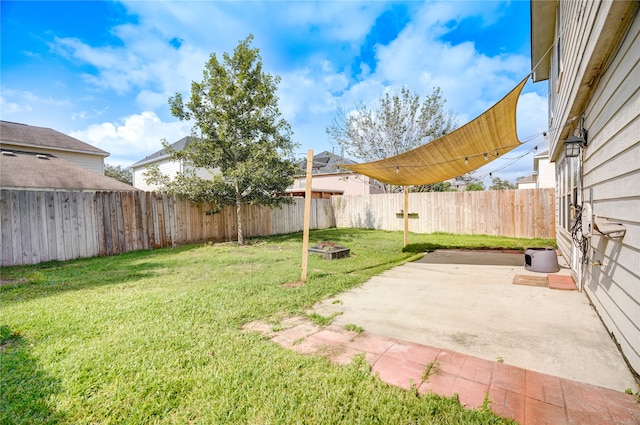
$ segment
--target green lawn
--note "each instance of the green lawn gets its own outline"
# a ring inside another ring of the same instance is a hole
[[[402,233],[351,229],[311,231],[311,242],[334,241],[351,248],[351,258],[330,261],[311,254],[307,284],[294,288],[283,285],[300,279],[301,234],[249,240],[249,245],[241,248],[234,244],[203,245],[131,253],[118,256],[2,269],[0,298],[0,424],[65,423],[73,424],[212,423],[283,424],[382,423],[476,424],[509,423],[485,410],[464,410],[455,399],[426,396],[388,386],[370,374],[364,363],[355,361],[349,366],[332,365],[324,358],[290,352],[260,335],[240,332],[241,325],[259,319],[277,320],[287,315],[302,314],[317,301],[353,287],[388,268],[418,256],[402,250]],[[481,237],[489,246],[548,246],[552,241],[531,242],[513,239]],[[442,235],[419,235],[410,237],[416,243],[441,243]],[[447,236],[453,245],[464,246],[465,236]]]

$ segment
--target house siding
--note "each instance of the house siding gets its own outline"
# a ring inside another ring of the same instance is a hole
[[[554,163],[549,162],[549,157],[540,157],[538,164],[538,171],[537,180],[535,188],[556,188],[556,172]]]
[[[625,238],[610,238],[595,235],[591,237],[592,262],[599,262],[603,266],[587,266],[585,272],[585,280],[589,283],[584,287],[606,326],[613,335],[636,372],[640,372],[640,136],[640,90],[638,84],[640,80],[640,18],[636,15],[627,35],[615,57],[602,76],[585,111],[585,126],[589,131],[589,143],[584,153],[583,164],[583,199],[590,200],[594,215],[625,224],[626,230]]]
[[[518,183],[518,189],[522,190],[525,189],[536,189],[536,183],[534,182],[530,182],[526,183]]]
[[[15,150],[51,154],[59,158],[70,162],[84,168],[100,174],[104,174],[104,155],[97,155],[78,153],[38,147],[28,147],[2,142],[2,150]]]
[[[138,189],[145,191],[153,191],[157,189],[159,185],[152,184],[150,185],[146,183],[144,175],[146,173],[148,165],[134,169],[133,176],[133,186]],[[173,178],[182,168],[180,163],[169,159],[167,159],[156,162],[161,173],[170,177]]]
[[[214,175],[219,173],[219,169],[218,168],[213,172],[212,173],[209,169],[193,167],[189,166],[185,166],[185,171],[190,170],[195,170],[195,175],[200,178],[209,180],[213,179]]]
[[[319,190],[342,190],[344,195],[358,195],[375,194],[384,193],[383,189],[375,185],[369,184],[370,178],[359,174],[345,173],[343,174],[314,174],[312,177],[312,188]],[[293,189],[305,189],[306,177],[301,177],[294,181]]]
[[[631,3],[595,2],[559,2],[556,32],[567,22],[571,22],[560,39],[560,49],[553,49],[549,85],[550,125],[550,150],[555,161],[558,177],[563,170],[562,147],[565,139],[579,122],[573,118],[582,114],[588,134],[588,144],[583,150],[576,204],[590,203],[594,215],[624,224],[626,232],[623,238],[611,238],[593,234],[589,239],[586,260],[579,257],[569,232],[563,228],[558,216],[557,242],[560,252],[568,259],[579,285],[586,293],[634,371],[640,374],[640,166],[640,58],[640,19],[637,12],[625,15],[632,20],[622,38],[624,27],[611,25],[609,19]],[[599,47],[609,39],[608,53]],[[585,91],[587,79],[589,91]]]

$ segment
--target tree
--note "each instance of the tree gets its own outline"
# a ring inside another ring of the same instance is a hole
[[[448,181],[444,181],[446,182],[441,182],[437,183],[421,185],[411,186],[410,192],[450,192],[458,190]]]
[[[400,91],[392,95],[388,93],[378,99],[377,105],[371,108],[361,103],[348,113],[339,107],[336,116],[326,130],[327,134],[351,156],[368,162],[388,158],[425,144],[455,129],[456,124],[450,112],[444,111],[444,103],[439,88],[434,88],[433,92],[421,102],[420,96],[403,87]],[[389,186],[385,184],[385,191],[390,191]]]
[[[481,191],[485,190],[484,183],[478,179],[478,178],[475,174],[475,170],[470,172],[462,175],[455,178],[456,187],[462,185],[465,191]]]
[[[481,181],[475,181],[466,185],[465,191],[484,191],[485,189],[484,183]]]
[[[490,185],[489,190],[502,190],[515,189],[518,187],[514,184],[513,184],[506,180],[503,180],[498,177],[493,177],[491,187]]]
[[[232,55],[223,52],[223,62],[219,61],[215,54],[211,54],[205,65],[202,82],[192,82],[190,99],[185,105],[180,92],[170,97],[169,102],[172,114],[181,120],[193,120],[192,140],[183,151],[174,151],[166,141],[162,144],[173,160],[182,161],[193,167],[207,169],[214,177],[209,180],[198,177],[193,170],[178,175],[171,182],[156,174],[157,182],[163,184],[163,191],[185,196],[194,201],[209,201],[221,205],[235,205],[238,230],[238,244],[244,245],[241,217],[241,206],[245,203],[273,206],[286,202],[289,198],[280,196],[293,182],[293,175],[300,170],[295,162],[293,150],[297,146],[291,139],[292,133],[289,125],[280,115],[276,90],[281,78],[263,72],[259,49],[249,47],[254,37],[250,35],[244,40],[239,42]],[[149,177],[153,183],[153,169]]]
[[[115,179],[126,184],[133,185],[133,176],[131,168],[125,168],[119,165],[115,165],[105,164],[104,173],[105,176]]]

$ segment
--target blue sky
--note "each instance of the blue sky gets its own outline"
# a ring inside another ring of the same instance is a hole
[[[252,33],[255,38],[252,46],[260,49],[265,71],[282,77],[278,91],[280,112],[291,125],[302,156],[311,148],[316,153],[334,148],[325,131],[340,106],[348,110],[359,102],[372,103],[382,94],[404,86],[424,96],[440,86],[446,105],[461,125],[474,118],[506,94],[530,71],[529,1],[434,1],[430,2],[286,1],[181,1],[65,2],[1,1],[1,44],[0,117],[4,120],[52,128],[110,152],[107,163],[128,166],[161,148],[161,138],[173,142],[190,133],[191,124],[171,117],[166,99],[178,91],[188,98],[191,81],[201,81],[203,66],[210,53],[232,52],[238,42]],[[518,129],[521,140],[533,140],[522,147],[478,171],[478,175],[492,174],[507,180],[532,173],[533,153],[503,169],[509,160],[527,152],[535,145],[546,148],[542,133],[546,128],[547,116],[546,84],[528,82],[518,105]]]

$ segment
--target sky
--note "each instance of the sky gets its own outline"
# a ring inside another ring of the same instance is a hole
[[[232,53],[235,47],[251,33],[254,37],[251,47],[259,48],[264,71],[282,78],[278,87],[279,109],[292,128],[298,156],[305,158],[307,150],[340,152],[340,148],[325,134],[339,106],[348,111],[361,102],[372,106],[384,93],[393,93],[403,86],[424,98],[439,86],[446,107],[461,126],[482,113],[514,88],[531,71],[529,1],[421,1],[399,2],[373,1],[85,1],[7,1],[1,1],[0,116],[2,120],[52,128],[111,153],[105,163],[127,167],[162,148],[161,139],[172,143],[190,134],[192,124],[172,117],[167,99],[178,92],[188,99],[192,81],[201,81],[203,68],[210,54]],[[489,176],[511,181],[532,173],[535,145],[538,153],[547,148],[543,134],[547,127],[547,84],[528,82],[519,100],[517,118],[519,139],[528,143],[475,172],[476,176],[490,182]]]

